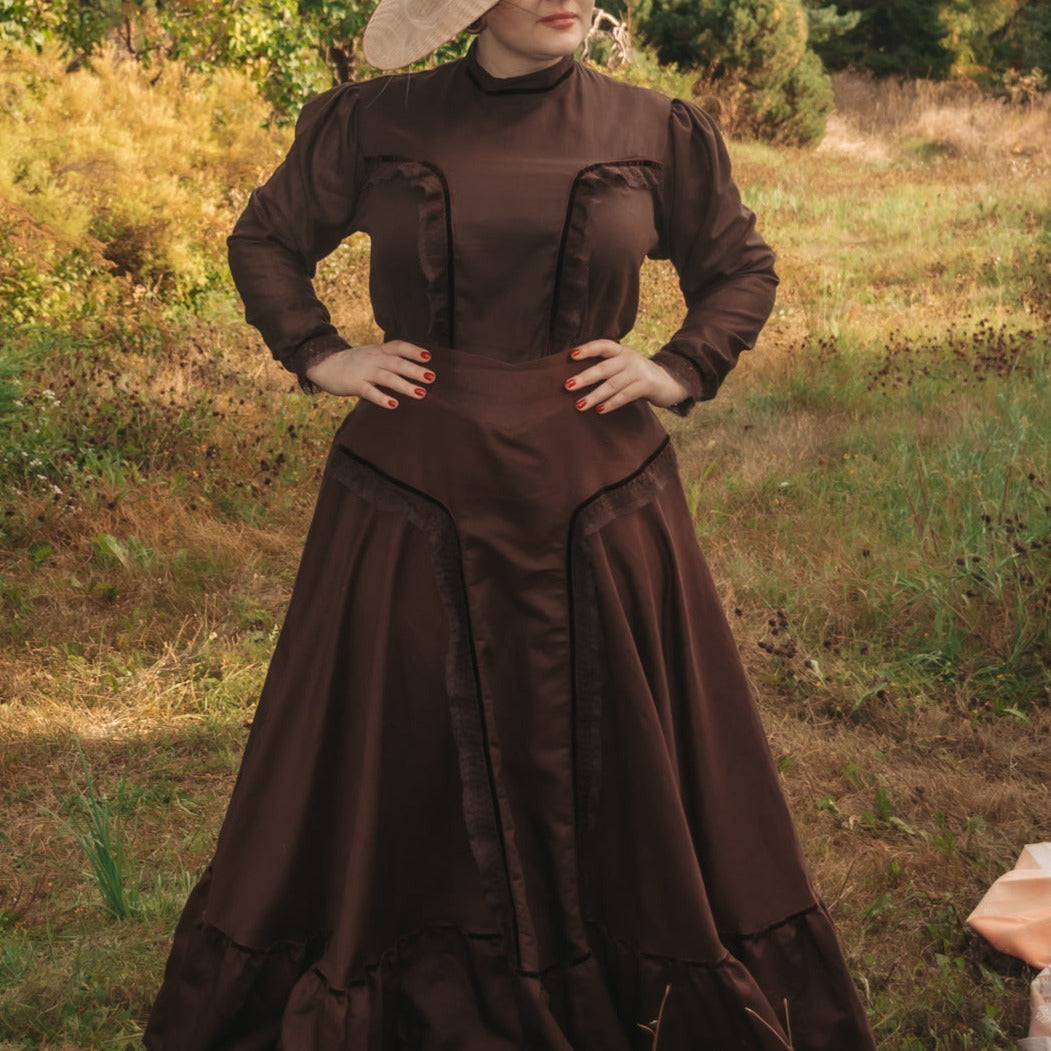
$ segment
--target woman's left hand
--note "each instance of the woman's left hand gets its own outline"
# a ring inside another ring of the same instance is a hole
[[[594,407],[598,413],[608,413],[636,399],[643,398],[660,407],[671,407],[686,398],[688,393],[685,387],[661,366],[634,349],[611,340],[599,339],[582,344],[571,352],[571,357],[577,360],[597,357],[601,360],[565,382],[565,389],[575,392],[594,386],[593,390],[579,398],[575,406],[582,412]]]

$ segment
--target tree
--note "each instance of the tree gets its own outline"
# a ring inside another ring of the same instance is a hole
[[[835,4],[826,6],[821,5],[820,0],[805,0],[804,4],[807,14],[808,22],[809,40],[812,45],[826,42],[853,30],[861,20],[862,14],[856,11],[840,14]]]
[[[861,16],[857,25],[850,31],[815,43],[815,50],[829,68],[859,67],[880,74],[900,73],[915,76],[944,76],[950,72],[953,56],[947,45],[948,29],[941,19],[940,0],[847,0],[842,5],[847,11]]]
[[[177,57],[190,69],[204,70],[233,65],[250,73],[271,105],[278,120],[292,120],[306,98],[338,82],[353,79],[364,65],[357,55],[357,43],[376,0],[0,0],[0,42],[40,47],[50,40],[61,45],[69,56],[71,67],[88,63],[107,41],[146,64]],[[462,41],[445,46],[445,53],[462,48]]]
[[[782,142],[801,143],[820,137],[833,103],[831,84],[818,58],[808,46],[808,18],[800,0],[717,0],[701,5],[694,0],[653,0],[650,16],[640,25],[645,38],[656,48],[661,61],[697,70],[701,75],[700,85],[709,89],[702,101],[731,130]]]
[[[994,36],[992,41],[994,52],[1001,67],[1028,73],[1039,71],[1046,75],[1051,74],[1051,6],[1044,0],[1031,0],[1021,4],[1016,12]]]

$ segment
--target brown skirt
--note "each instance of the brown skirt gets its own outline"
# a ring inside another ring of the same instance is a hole
[[[581,367],[562,353],[517,365],[444,349],[434,355],[438,379],[421,402],[405,400],[395,413],[359,402],[336,434],[290,603],[213,858],[187,901],[145,1036],[146,1047],[168,1051],[386,1051],[392,1049],[667,1051],[786,1048],[819,1049],[862,1051],[875,1046],[830,921],[809,880],[740,658],[696,538],[667,435],[648,406],[638,401],[605,417],[577,411],[561,383]]]

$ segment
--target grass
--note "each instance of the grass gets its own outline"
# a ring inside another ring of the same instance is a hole
[[[1026,842],[1051,837],[1047,758],[1051,735],[1048,582],[1051,577],[1051,417],[1046,402],[1051,301],[1051,146],[1046,109],[938,99],[840,83],[840,109],[823,146],[809,152],[735,143],[738,177],[780,259],[782,282],[776,315],[718,396],[685,420],[669,418],[697,528],[747,664],[806,851],[886,1051],[1003,1049],[1025,1033],[1029,970],[976,937],[961,921]],[[239,82],[184,79],[173,65],[153,87],[128,68],[63,77],[54,58],[4,57],[0,89],[17,103],[0,114],[0,326],[0,1044],[0,1049],[133,1047],[160,978],[172,927],[193,881],[210,856],[288,595],[329,438],[346,405],[301,397],[246,328],[222,271],[219,242],[248,192],[280,154],[288,132],[260,130],[262,108]],[[122,888],[137,906],[119,923],[105,904],[83,849],[62,826],[63,798],[82,796],[121,812]],[[324,263],[318,284],[353,342],[376,336],[363,294],[368,246],[355,238]],[[643,272],[643,311],[630,341],[651,351],[678,325],[679,295],[668,267],[651,263]],[[98,182],[120,162],[123,227],[105,224]],[[171,127],[192,122],[197,154],[171,149]],[[129,253],[129,229],[154,238],[149,252]],[[160,184],[169,217],[159,226],[149,198]]]
[[[127,806],[126,779],[121,777],[112,801],[98,793],[82,749],[78,744],[78,751],[87,788],[62,799],[66,817],[59,820],[85,854],[90,865],[90,869],[104,906],[115,919],[124,920],[138,910],[138,894],[127,889],[131,877],[122,828]]]

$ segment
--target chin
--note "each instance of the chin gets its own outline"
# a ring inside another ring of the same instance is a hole
[[[566,33],[563,39],[546,39],[538,42],[536,53],[545,55],[552,58],[562,57],[574,53],[584,42],[584,33]]]

